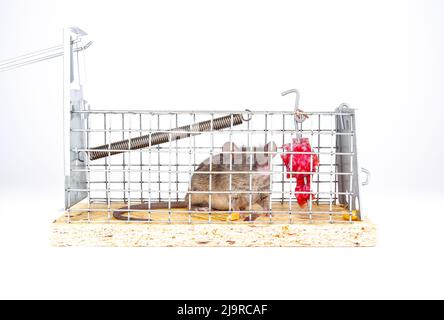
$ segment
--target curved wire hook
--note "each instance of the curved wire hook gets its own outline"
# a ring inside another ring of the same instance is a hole
[[[366,179],[363,183],[362,181],[362,186],[366,186],[369,185],[371,177],[371,175],[370,171],[364,168],[361,168],[361,171],[366,174]]]
[[[299,109],[300,93],[297,89],[292,89],[285,91],[280,95],[285,96],[289,94],[294,93],[295,93],[296,97],[295,104],[294,116],[295,126],[295,130],[297,131],[296,136],[297,140],[300,140],[302,137],[302,122],[304,122],[308,117],[307,115],[303,114],[303,111]]]
[[[246,118],[243,113],[242,115],[242,120],[247,122],[251,120],[253,116],[252,113],[253,112],[249,109],[245,109],[246,113],[247,111],[248,116]]]
[[[295,111],[299,109],[300,93],[297,89],[292,89],[285,91],[280,95],[285,96],[291,93],[295,93],[296,97],[295,104]]]

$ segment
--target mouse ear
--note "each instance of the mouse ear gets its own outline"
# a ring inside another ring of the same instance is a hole
[[[236,152],[240,151],[240,149],[236,144],[228,142],[227,142],[223,145],[222,150],[224,152],[231,152],[235,151]]]
[[[222,163],[227,165],[231,163],[242,163],[242,155],[240,154],[230,154],[233,152],[237,152],[242,150],[236,145],[236,144],[228,142],[226,142],[222,148],[223,153],[224,151],[223,157],[221,157],[223,162]]]
[[[271,152],[274,154],[268,154],[268,156],[272,158],[276,156],[277,148],[277,146],[275,142],[273,140],[265,145],[264,150],[266,152]]]

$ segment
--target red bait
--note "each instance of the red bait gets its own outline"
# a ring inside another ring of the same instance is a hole
[[[293,172],[305,172],[303,173],[299,173],[287,174],[287,179],[296,178],[296,186],[295,191],[304,193],[297,193],[297,201],[300,206],[304,207],[310,198],[311,189],[310,184],[311,184],[310,173],[315,172],[319,165],[319,157],[315,154],[300,154],[303,153],[311,153],[312,149],[308,139],[306,138],[299,139],[301,140],[293,139],[293,144],[286,144],[283,146],[284,150],[291,152],[302,152],[295,154],[282,154],[281,157],[288,171]]]

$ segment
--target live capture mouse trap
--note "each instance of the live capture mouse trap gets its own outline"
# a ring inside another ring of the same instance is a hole
[[[376,242],[376,227],[363,215],[365,208],[362,204],[361,186],[368,183],[369,172],[359,167],[357,143],[355,110],[344,104],[327,112],[305,111],[299,110],[299,92],[293,89],[282,94],[296,94],[295,109],[280,111],[270,107],[269,111],[235,110],[215,111],[179,110],[93,110],[83,96],[83,73],[84,53],[91,43],[86,41],[87,34],[78,28],[65,29],[63,45],[16,58],[0,64],[0,72],[35,62],[59,56],[64,58],[64,110],[65,212],[52,223],[51,241],[54,246],[277,246],[289,247],[310,246],[374,246]],[[191,183],[198,173],[207,179],[208,191]],[[202,199],[201,205],[196,207],[192,197]],[[215,164],[215,159],[225,159],[225,165]],[[259,148],[272,143],[276,148]],[[228,144],[233,146],[228,152],[223,146]],[[116,220],[116,212],[124,214]],[[361,182],[361,172],[366,178]],[[244,187],[239,189],[239,180]]]

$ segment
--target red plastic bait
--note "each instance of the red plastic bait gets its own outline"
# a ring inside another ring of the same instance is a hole
[[[297,193],[297,201],[300,206],[304,207],[310,198],[311,188],[311,178],[310,180],[311,173],[316,172],[319,165],[319,159],[317,155],[313,154],[304,154],[307,153],[311,153],[312,149],[308,139],[306,138],[299,139],[301,140],[293,139],[293,144],[286,144],[283,146],[284,150],[291,152],[299,152],[295,154],[282,154],[281,157],[286,167],[288,172],[305,172],[303,173],[299,173],[287,174],[287,178],[296,178],[296,186],[295,191],[304,193]]]

